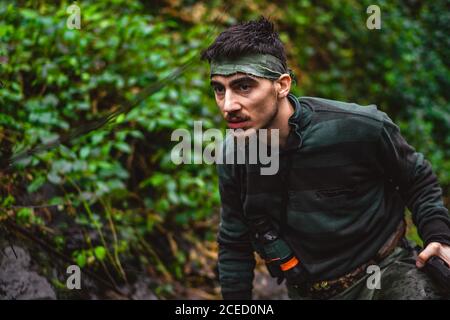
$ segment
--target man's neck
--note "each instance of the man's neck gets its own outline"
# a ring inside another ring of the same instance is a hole
[[[294,108],[286,96],[280,103],[278,112],[276,117],[271,124],[268,129],[279,129],[279,134],[280,148],[284,148],[287,142],[287,139],[289,135],[290,130],[290,126],[288,122],[289,118],[291,117],[294,112]]]

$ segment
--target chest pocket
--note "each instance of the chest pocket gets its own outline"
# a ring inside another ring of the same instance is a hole
[[[290,209],[300,212],[309,212],[328,211],[335,212],[346,208],[354,201],[356,193],[356,187],[346,187],[341,187],[325,188],[317,190],[312,190],[300,192],[293,191],[289,191],[289,205]]]
[[[316,198],[321,199],[333,201],[333,200],[337,200],[343,198],[345,199],[350,198],[354,195],[356,191],[355,187],[350,188],[348,187],[335,187],[337,188],[320,189],[315,192]]]
[[[289,191],[288,220],[288,224],[301,233],[310,235],[319,236],[334,234],[336,231],[346,227],[355,219],[355,213],[359,211],[352,210],[352,207],[355,203],[355,189],[347,187],[334,187],[325,189],[302,191]]]

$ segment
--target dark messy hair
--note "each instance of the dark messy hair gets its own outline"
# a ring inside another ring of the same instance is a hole
[[[262,15],[258,20],[250,21],[237,24],[230,27],[218,36],[212,45],[202,52],[201,59],[211,61],[223,57],[232,59],[247,54],[261,53],[262,54],[269,54],[274,56],[281,60],[283,66],[287,71],[286,57],[285,50],[277,32],[275,32],[273,23],[264,17]]]

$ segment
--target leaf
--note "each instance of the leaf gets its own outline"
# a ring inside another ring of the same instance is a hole
[[[55,172],[51,171],[53,172],[49,172],[48,176],[47,174],[47,179],[52,183],[57,185],[61,183],[62,181],[61,177]]]
[[[28,193],[33,193],[35,192],[45,183],[46,179],[44,176],[40,176],[38,177],[32,181],[32,182],[27,188]]]
[[[169,178],[165,175],[160,173],[157,173],[151,177],[150,180],[150,184],[156,187],[163,185],[168,179]]]
[[[16,217],[18,222],[18,223],[23,224],[29,223],[34,213],[32,209],[28,208],[21,208],[17,213]]]
[[[125,153],[131,153],[131,149],[129,145],[127,143],[123,142],[117,142],[115,145],[116,148],[121,151]]]
[[[95,256],[98,260],[103,261],[106,255],[106,249],[102,246],[97,246],[94,251]]]
[[[85,146],[81,148],[80,153],[80,157],[83,159],[85,159],[89,156],[90,152],[90,148],[89,146]]]
[[[85,252],[83,251],[76,255],[76,262],[79,267],[82,268],[85,266],[87,261]]]
[[[125,120],[125,116],[124,114],[120,114],[117,118],[116,121],[116,123],[119,123],[117,124],[121,123]]]

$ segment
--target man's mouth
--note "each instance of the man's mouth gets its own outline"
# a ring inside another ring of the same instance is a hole
[[[249,123],[248,119],[232,118],[231,119],[227,119],[227,124],[229,128],[234,129],[243,128],[249,125]]]
[[[248,126],[249,125],[249,121],[245,121],[246,120],[242,121],[228,121],[227,124],[229,128],[234,129],[243,128]]]

